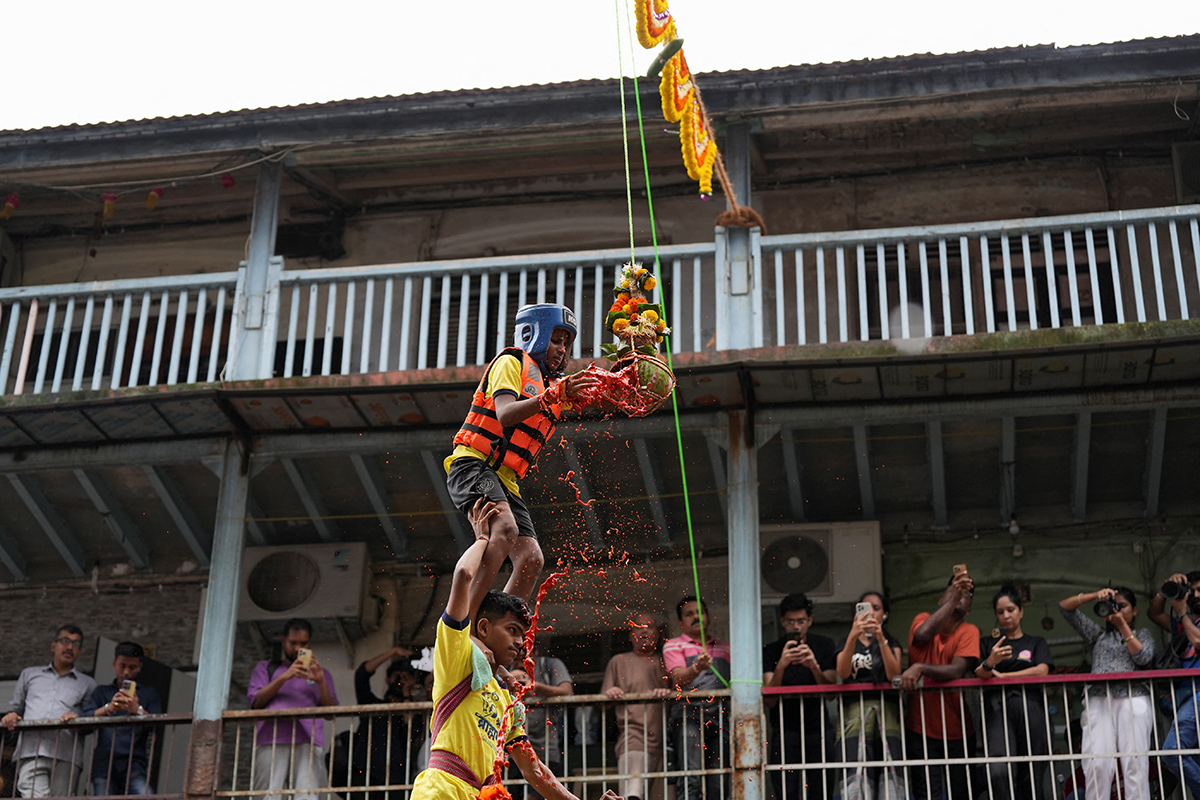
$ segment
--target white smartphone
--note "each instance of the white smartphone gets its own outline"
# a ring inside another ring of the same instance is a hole
[[[856,604],[855,613],[856,618],[863,618],[871,616],[874,611],[872,604],[868,602],[860,602]]]

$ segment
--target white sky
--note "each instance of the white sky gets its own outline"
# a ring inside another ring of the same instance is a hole
[[[615,4],[632,0],[358,0],[266,2],[259,0],[207,0],[197,3],[132,0],[27,0],[5,4],[0,23],[4,34],[0,55],[0,130],[140,118],[462,88],[484,88],[615,76],[619,68]],[[815,63],[928,52],[941,53],[1025,44],[1084,44],[1193,33],[1200,29],[1195,0],[1095,1],[1019,0],[967,3],[957,0],[818,0],[723,0],[670,0],[691,66],[696,72]],[[640,75],[653,55],[637,46],[634,57]],[[623,23],[625,63],[630,64],[628,30]]]

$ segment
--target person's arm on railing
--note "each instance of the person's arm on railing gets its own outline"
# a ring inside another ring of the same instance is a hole
[[[913,664],[901,674],[901,681],[900,688],[905,691],[910,691],[918,688],[918,679],[925,678],[936,681],[946,681],[957,680],[965,677],[970,664],[970,659],[960,656],[955,656],[950,663],[945,665],[934,665],[920,662]]]
[[[23,671],[13,691],[9,707],[10,711],[0,718],[0,725],[10,731],[15,730],[17,723],[22,721],[28,686],[28,679]]]

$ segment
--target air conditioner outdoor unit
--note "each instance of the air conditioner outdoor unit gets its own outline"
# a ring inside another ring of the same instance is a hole
[[[853,603],[863,592],[871,590],[882,591],[880,531],[878,521],[816,524],[765,525],[760,528],[760,570],[764,605],[777,603],[788,594],[802,592],[817,603]]]
[[[276,547],[254,547],[245,549],[238,619],[243,621],[272,620],[300,617],[312,620],[323,618],[358,618],[361,614],[365,582],[368,572],[366,548],[364,542],[338,544],[302,545]]]

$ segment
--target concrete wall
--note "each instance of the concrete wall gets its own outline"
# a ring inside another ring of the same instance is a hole
[[[761,178],[752,203],[762,212],[771,233],[817,232],[1040,216],[1171,205],[1175,200],[1171,164],[1066,157],[961,168],[939,168],[896,174],[771,186]],[[500,204],[433,211],[368,213],[348,217],[344,238],[347,255],[331,263],[312,259],[289,262],[287,267],[363,265],[626,246],[629,240],[627,212],[623,198],[540,203]],[[244,258],[249,222],[238,222],[125,233],[113,232],[97,240],[81,236],[29,239],[20,246],[25,284],[42,284],[230,271]],[[694,194],[664,194],[654,200],[660,244],[710,241],[714,220],[724,207],[722,200],[703,201]],[[649,219],[644,200],[635,198],[635,232],[638,245],[650,244]],[[280,223],[292,222],[286,202]],[[311,214],[293,220],[312,223]]]
[[[133,587],[100,587],[96,593],[89,586],[63,585],[4,591],[0,598],[4,611],[0,619],[0,638],[6,645],[0,649],[0,678],[15,677],[24,667],[50,662],[50,643],[59,624],[76,624],[84,631],[84,649],[77,664],[89,675],[95,668],[96,643],[101,636],[115,641],[132,640],[152,649],[151,656],[173,668],[192,669],[202,587],[198,580],[179,584],[164,576],[162,585],[148,581]],[[2,697],[0,703],[7,703],[8,697]]]

